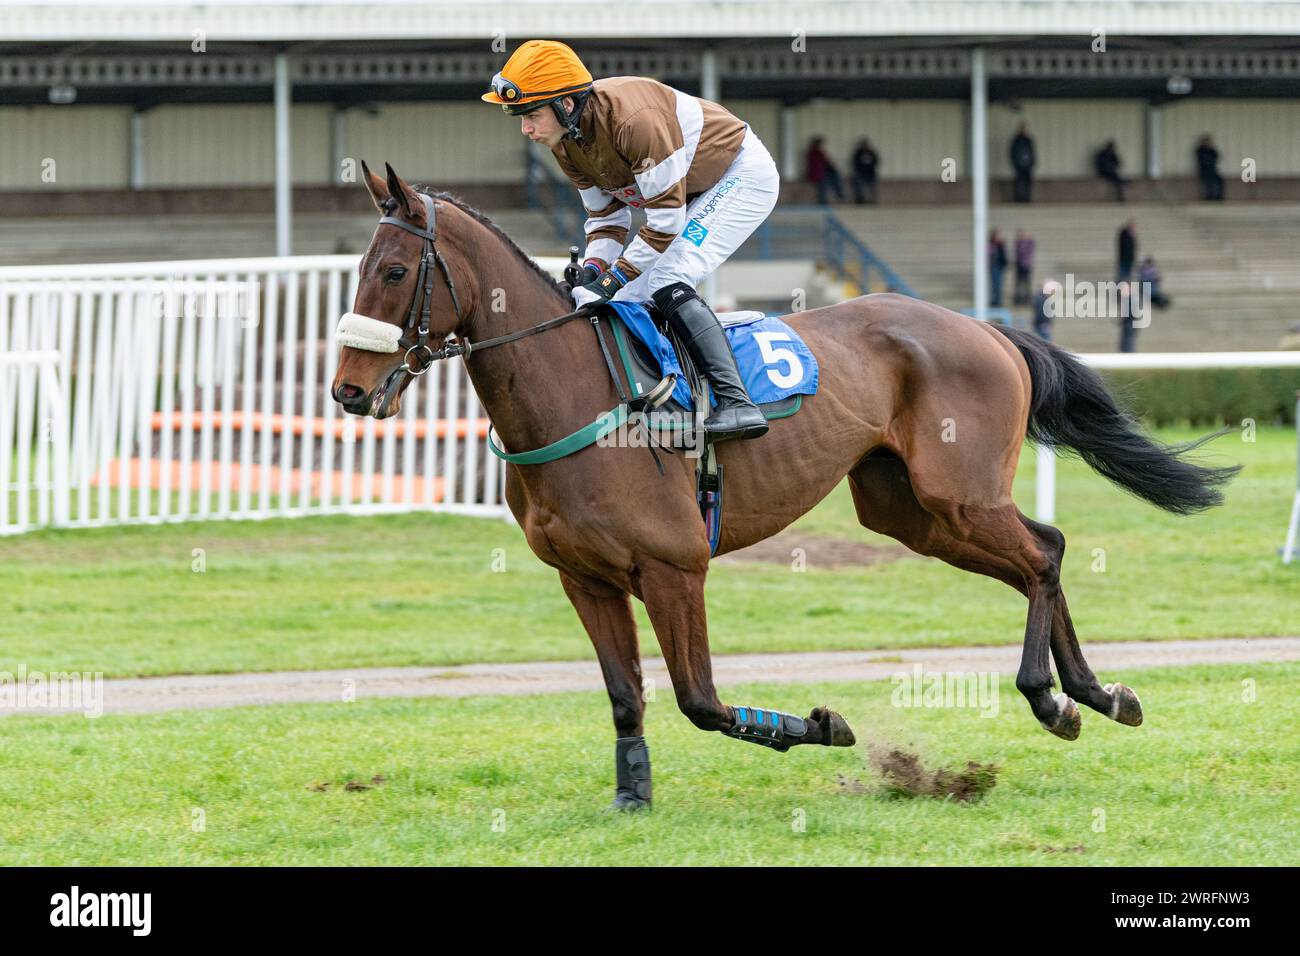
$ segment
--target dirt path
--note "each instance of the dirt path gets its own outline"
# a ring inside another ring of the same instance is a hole
[[[571,662],[540,662],[263,673],[108,680],[103,682],[103,713],[132,713],[388,697],[459,697],[489,695],[521,695],[604,690],[595,660]],[[789,653],[715,656],[712,664],[718,686],[746,683],[790,683],[883,680],[919,664],[927,671],[981,671],[1014,674],[1019,663],[1020,645],[991,647]],[[1300,659],[1300,636],[1157,642],[1096,643],[1086,648],[1090,664],[1104,683],[1109,672],[1126,669],[1197,664],[1270,662]],[[661,658],[646,659],[643,671],[660,692],[670,692],[671,683]],[[11,698],[0,707],[0,714],[82,712],[81,706],[60,711],[50,707],[16,706]]]

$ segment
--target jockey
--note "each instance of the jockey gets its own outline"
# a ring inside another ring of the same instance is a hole
[[[688,95],[646,77],[612,77],[596,81],[568,45],[531,39],[514,52],[482,98],[521,118],[522,134],[550,149],[563,172],[578,190],[587,213],[584,283],[571,290],[575,306],[611,300],[652,301],[682,339],[696,366],[709,382],[717,405],[703,425],[713,440],[757,437],[768,431],[765,417],[748,396],[723,328],[695,290],[766,218],[778,199],[779,175],[770,154],[748,126],[718,104]],[[633,207],[645,210],[646,223],[625,249]]]

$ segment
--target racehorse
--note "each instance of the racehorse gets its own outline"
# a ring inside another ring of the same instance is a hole
[[[1059,579],[1065,540],[1060,530],[1022,515],[1011,498],[1013,476],[1025,438],[1075,453],[1118,486],[1167,511],[1185,515],[1221,503],[1221,487],[1238,469],[1203,467],[1183,456],[1206,439],[1173,447],[1155,443],[1117,406],[1098,375],[1067,352],[1023,331],[987,324],[914,298],[881,292],[785,317],[819,360],[820,386],[794,417],[774,421],[765,437],[716,446],[728,477],[727,513],[717,554],[738,550],[777,533],[816,505],[847,475],[859,523],[920,553],[1004,582],[1024,594],[1029,605],[1017,685],[1042,727],[1066,741],[1079,737],[1081,722],[1077,701],[1124,725],[1139,726],[1143,709],[1134,691],[1118,682],[1101,686],[1081,653]],[[402,390],[434,360],[463,354],[470,379],[506,450],[517,452],[553,443],[620,399],[600,351],[583,321],[567,321],[567,292],[487,219],[450,195],[419,193],[388,167],[385,181],[363,166],[366,186],[383,216],[364,255],[352,316],[384,342],[379,346],[342,346],[331,395],[350,413],[384,418],[399,412]],[[629,596],[642,600],[661,648],[680,711],[697,727],[787,750],[794,745],[851,746],[855,737],[839,713],[819,706],[807,718],[722,703],[712,680],[704,592],[711,553],[697,502],[693,464],[675,455],[662,476],[649,456],[632,448],[590,446],[543,464],[506,465],[505,498],[535,555],[553,567],[594,646],[610,698],[616,735],[616,808],[648,807],[651,797],[638,640]],[[1054,695],[1049,653],[1054,660],[1064,693]]]

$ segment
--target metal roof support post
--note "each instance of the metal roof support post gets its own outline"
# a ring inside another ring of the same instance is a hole
[[[1162,178],[1161,155],[1161,123],[1162,109],[1157,103],[1147,102],[1145,112],[1146,175],[1150,179],[1158,179]]]
[[[136,108],[131,114],[129,122],[129,187],[133,190],[140,190],[145,188],[145,111]]]
[[[779,106],[780,170],[783,179],[791,183],[798,182],[800,175],[797,159],[797,147],[795,141],[795,107],[783,101]]]
[[[987,118],[987,81],[984,50],[978,47],[971,50],[970,65],[970,171],[972,186],[972,242],[974,289],[974,318],[986,322],[989,298],[988,241]]]
[[[706,46],[701,55],[701,98],[718,103],[721,97],[716,50]],[[714,303],[718,296],[718,279],[716,270],[706,277],[699,292],[706,302]]]
[[[274,78],[275,157],[276,255],[282,257],[291,255],[292,218],[292,181],[290,159],[290,115],[291,93],[288,54],[279,52],[275,57]]]
[[[347,107],[340,105],[336,105],[331,114],[330,125],[330,165],[327,181],[335,186],[344,183],[342,178],[344,164],[347,158],[346,149]]]

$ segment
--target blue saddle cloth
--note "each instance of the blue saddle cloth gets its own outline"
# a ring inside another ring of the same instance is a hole
[[[812,395],[817,391],[819,376],[818,364],[810,349],[789,325],[777,318],[759,317],[752,321],[724,327],[750,398],[757,404],[779,401],[796,394]],[[686,410],[694,410],[689,388],[670,340],[659,330],[644,304],[622,301],[609,303],[629,330],[644,343],[659,362],[661,375],[676,374],[678,378],[671,397]]]

